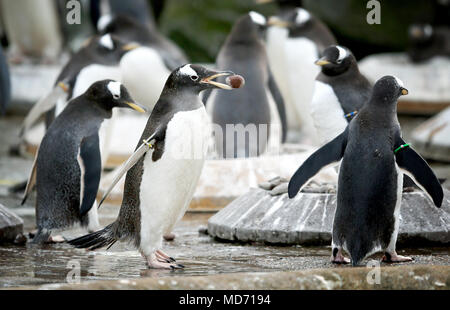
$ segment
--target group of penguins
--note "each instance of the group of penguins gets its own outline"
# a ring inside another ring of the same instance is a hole
[[[380,251],[385,252],[384,261],[408,261],[412,258],[397,255],[395,250],[404,173],[410,176],[429,196],[438,208],[442,204],[443,190],[437,178],[426,162],[402,139],[396,108],[398,97],[408,93],[402,82],[394,76],[385,76],[372,85],[360,72],[355,58],[349,49],[338,45],[332,34],[322,22],[304,8],[294,8],[269,18],[252,11],[237,20],[218,54],[214,70],[201,65],[189,64],[183,52],[159,33],[155,27],[124,15],[104,15],[99,19],[97,35],[89,39],[61,71],[52,90],[31,109],[24,122],[22,134],[26,133],[44,112],[47,129],[37,152],[25,192],[23,203],[35,187],[37,232],[32,242],[39,243],[55,242],[60,239],[51,232],[80,223],[89,228],[90,234],[68,241],[74,247],[94,249],[111,246],[118,240],[132,242],[141,253],[150,268],[178,269],[185,267],[162,251],[163,236],[169,234],[188,208],[203,167],[211,137],[211,123],[225,128],[227,124],[266,124],[268,131],[253,150],[225,140],[215,146],[218,153],[231,158],[265,154],[271,139],[280,144],[288,139],[288,132],[298,130],[312,145],[323,145],[308,158],[294,174],[288,185],[288,194],[291,199],[323,168],[340,164],[337,197],[337,208],[333,226],[332,261],[336,263],[350,263],[343,251],[350,253],[352,265],[357,265],[367,256]],[[115,178],[104,195],[103,200],[124,174],[126,175],[122,204],[117,220],[99,231],[97,208],[96,198],[111,135],[112,120],[120,118],[115,108],[130,108],[140,112],[152,112],[132,156],[115,171]]]

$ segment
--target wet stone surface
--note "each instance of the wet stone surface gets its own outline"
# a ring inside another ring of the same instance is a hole
[[[23,222],[21,218],[20,218],[0,203],[0,244],[10,242],[14,242],[14,241],[18,235],[22,234],[23,230]]]

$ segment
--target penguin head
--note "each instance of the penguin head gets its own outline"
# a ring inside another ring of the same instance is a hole
[[[225,44],[232,45],[247,45],[258,44],[263,40],[265,36],[266,26],[266,19],[262,14],[252,11],[242,16],[235,22],[231,31],[228,36]]]
[[[414,44],[423,44],[428,42],[432,40],[433,34],[433,27],[429,24],[414,24],[409,27],[408,31],[409,37],[410,42]]]
[[[327,75],[333,76],[334,75],[338,75],[343,73],[353,66],[355,67],[357,66],[355,58],[349,49],[345,47],[332,45],[326,48],[323,52],[323,57],[316,61],[315,64],[322,67],[322,72]]]
[[[203,90],[214,88],[218,88],[230,90],[232,87],[226,84],[220,83],[213,80],[219,77],[234,75],[234,73],[230,71],[217,71],[206,69],[205,67],[198,65],[186,64],[175,69],[171,74],[166,82],[165,89],[185,90],[189,90],[198,93]]]
[[[403,82],[398,78],[394,76],[385,76],[376,81],[373,90],[372,97],[376,99],[377,102],[396,102],[399,97],[403,95],[408,95],[408,90],[404,86]]]
[[[275,26],[284,28],[288,28],[290,31],[294,31],[298,29],[302,28],[309,24],[312,19],[311,14],[306,10],[302,8],[298,7],[299,8],[293,8],[286,10],[282,11],[279,15],[275,16],[271,16],[268,21],[268,26]]]
[[[91,49],[92,53],[94,53],[100,57],[116,58],[118,62],[122,56],[126,53],[140,46],[139,44],[133,42],[131,43],[127,43],[123,41],[116,36],[109,34],[106,34],[99,36],[88,39],[86,43],[82,46],[85,48]]]
[[[138,111],[142,113],[146,112],[146,109],[142,106],[134,101],[125,87],[119,82],[109,79],[98,81],[90,86],[85,93],[85,96],[91,101],[95,102],[95,104],[108,111],[115,107],[122,107],[131,108]]]

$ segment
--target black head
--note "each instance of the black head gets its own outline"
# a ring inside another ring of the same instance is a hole
[[[125,87],[119,82],[112,80],[108,79],[95,82],[90,86],[84,94],[89,100],[94,102],[100,107],[108,111],[115,107],[122,107],[131,108],[143,113],[147,110],[145,108],[134,101]]]
[[[372,101],[377,102],[383,104],[389,104],[396,103],[398,98],[403,95],[408,95],[408,90],[404,86],[402,81],[396,77],[392,76],[384,76],[378,80],[375,84],[373,88],[372,95]]]
[[[235,75],[230,71],[217,71],[206,69],[205,67],[198,65],[186,64],[179,67],[174,70],[169,77],[164,88],[164,91],[169,92],[174,90],[179,91],[183,90],[198,93],[203,90],[214,88],[218,88],[230,90],[232,87],[228,85],[214,81],[214,79],[223,76]]]
[[[348,48],[341,46],[337,46],[333,45],[326,48],[323,52],[323,57],[316,61],[315,64],[322,67],[322,72],[327,75],[332,76],[341,74],[345,72],[351,68],[357,68],[356,59]]]
[[[266,18],[259,13],[252,11],[247,14],[242,16],[235,22],[231,31],[227,39],[227,44],[246,44],[244,45],[254,44],[255,42],[259,42],[264,39],[266,28]]]
[[[412,44],[424,44],[431,41],[433,36],[434,31],[432,26],[428,24],[414,24],[409,27],[408,31],[409,39]]]
[[[139,44],[135,43],[127,43],[123,41],[116,36],[109,34],[105,34],[103,35],[94,37],[88,41],[84,46],[89,49],[94,53],[100,57],[110,58],[111,60],[116,59],[118,62],[122,56],[129,51],[139,47]]]
[[[312,17],[310,13],[306,10],[300,7],[292,8],[291,9],[283,10],[279,15],[270,17],[268,21],[268,26],[276,26],[289,29],[290,32],[295,32],[295,30],[299,30],[307,26],[311,23]]]

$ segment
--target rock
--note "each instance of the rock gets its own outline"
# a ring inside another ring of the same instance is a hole
[[[17,236],[23,233],[23,220],[19,217],[10,211],[0,203],[0,243],[9,242],[14,242]]]
[[[102,289],[108,289],[113,290],[122,289],[171,290],[177,289],[186,290],[199,290],[203,289],[226,290],[271,290],[275,289],[288,290],[302,290],[306,289],[313,290],[348,289],[382,289],[386,290],[419,289],[428,289],[436,290],[449,289],[450,283],[450,266],[433,266],[415,265],[413,266],[381,267],[379,284],[368,280],[368,272],[374,268],[366,267],[317,269],[297,271],[246,273],[237,273],[202,276],[182,276],[156,277],[148,270],[150,276],[136,279],[127,279],[100,281],[88,281],[77,284],[50,284],[24,287],[19,289],[97,290]]]
[[[450,162],[450,107],[428,120],[415,129],[412,133],[412,143],[414,148],[424,157],[439,161]]]
[[[385,54],[377,54],[366,57],[359,62],[360,71],[373,83],[384,75],[394,75],[403,81],[410,94],[399,98],[398,109],[399,113],[418,114],[425,114],[432,115],[444,109],[450,105],[450,89],[449,85],[450,67],[450,59],[445,57],[435,57],[428,61],[420,64],[413,64],[405,53],[389,53]]]
[[[332,226],[336,205],[336,194],[299,193],[294,199],[289,199],[287,195],[271,196],[269,192],[259,189],[253,189],[231,203],[208,220],[208,232],[211,236],[227,240],[248,242],[253,241],[280,244],[306,244],[317,245],[330,243]],[[403,194],[402,206],[400,216],[400,225],[398,243],[414,245],[423,244],[450,244],[450,192],[446,190],[442,208],[436,208],[423,192],[418,191]]]

